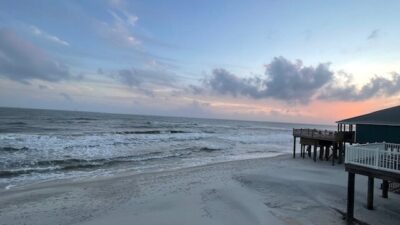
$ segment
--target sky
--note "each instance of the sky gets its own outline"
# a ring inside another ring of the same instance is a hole
[[[302,0],[268,0],[256,1],[216,0],[126,1],[122,0],[54,1],[0,0],[0,106],[173,116],[307,123],[319,123],[330,124],[341,119],[400,104],[400,25],[398,21],[399,1],[349,0],[308,1]]]

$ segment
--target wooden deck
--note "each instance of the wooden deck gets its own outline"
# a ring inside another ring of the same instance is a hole
[[[371,144],[362,144],[350,146],[348,148],[346,151],[345,162],[347,164],[356,165],[364,167],[396,173],[400,173],[400,144],[376,143]]]
[[[300,146],[301,144],[300,157],[305,158],[307,152],[309,157],[312,157],[315,162],[319,151],[319,160],[328,160],[332,159],[332,164],[334,164],[336,159],[339,161],[337,162],[342,164],[345,147],[345,143],[353,143],[354,139],[354,131],[331,131],[327,130],[307,129],[293,129],[294,144],[293,145],[293,156],[295,159],[296,153],[296,139],[300,137]]]
[[[374,178],[381,179],[383,180],[382,187],[382,198],[388,198],[389,182],[400,183],[400,144],[376,143],[373,144],[367,144],[350,146],[346,149],[345,158],[345,168],[348,173],[348,183],[347,206],[347,217],[346,215],[347,224],[352,224],[354,219],[354,198],[355,176],[357,174],[367,176],[368,178],[367,209],[373,210],[374,180]]]
[[[354,132],[352,131],[331,131],[327,130],[307,129],[293,129],[293,136],[296,137],[306,138],[311,139],[327,141],[338,142],[353,142],[354,140]]]

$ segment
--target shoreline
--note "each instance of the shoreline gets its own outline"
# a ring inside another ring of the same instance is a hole
[[[342,165],[332,166],[329,162],[323,161],[314,162],[310,159],[292,158],[290,153],[278,156],[266,158],[241,160],[204,165],[168,171],[133,174],[122,173],[110,178],[79,181],[50,182],[19,189],[0,192],[0,224],[8,225],[37,224],[79,224],[88,225],[115,224],[119,225],[132,224],[172,224],[321,224],[346,224],[338,210],[344,212],[346,204],[347,175]],[[358,218],[371,224],[397,224],[400,219],[400,210],[397,204],[400,200],[400,196],[390,193],[389,200],[383,199],[376,195],[375,200],[376,210],[371,211],[364,208],[366,193],[366,178],[359,176],[356,188],[356,198],[355,211]],[[375,185],[378,194],[379,181]]]
[[[264,160],[288,156],[290,156],[290,153],[284,153],[269,157],[242,159],[227,161],[215,162],[202,165],[198,165],[187,167],[178,168],[159,171],[150,171],[138,173],[133,172],[128,170],[122,172],[118,174],[115,173],[111,175],[107,176],[85,177],[89,180],[85,180],[80,178],[71,178],[51,180],[19,186],[13,187],[9,189],[0,189],[0,196],[3,194],[10,194],[14,192],[21,192],[29,190],[33,190],[37,189],[55,187],[65,185],[69,185],[90,183],[106,181],[116,179],[120,179],[129,177],[144,176],[161,175],[167,173],[175,173],[181,171],[200,169],[205,167],[216,166],[223,164],[233,164],[248,161],[264,161]]]
[[[243,161],[254,160],[263,160],[271,158],[282,157],[286,155],[291,155],[290,153],[284,152],[282,153],[271,153],[272,156],[258,158],[236,159],[237,160],[220,161],[191,166],[185,167],[167,169],[163,170],[149,171],[135,173],[132,169],[127,169],[119,173],[113,172],[108,175],[99,175],[91,176],[89,175],[81,177],[63,178],[59,179],[45,180],[21,185],[13,186],[10,188],[6,188],[0,189],[0,195],[3,193],[10,193],[14,191],[22,191],[26,189],[35,189],[48,187],[66,184],[76,184],[89,182],[93,182],[111,179],[116,179],[124,177],[147,175],[162,173],[174,172],[193,168],[198,168],[210,166],[219,164],[232,163]],[[88,178],[90,180],[84,180]]]

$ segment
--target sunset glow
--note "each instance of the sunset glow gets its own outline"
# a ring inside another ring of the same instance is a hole
[[[195,1],[134,1],[112,0],[108,1],[27,1],[1,1],[0,6],[0,106],[73,110],[136,114],[291,122],[331,124],[337,120],[400,104],[400,29],[398,21],[399,1]]]

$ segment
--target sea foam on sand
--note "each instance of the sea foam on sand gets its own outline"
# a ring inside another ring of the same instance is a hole
[[[183,169],[175,171],[134,175],[128,173],[109,178],[85,181],[63,181],[46,183],[8,190],[0,191],[0,224],[83,224],[87,225],[164,224],[247,224],[345,224],[341,214],[346,209],[347,177],[343,165],[331,166],[327,161],[319,161],[315,164],[312,160],[297,158],[293,160],[289,154],[278,157],[236,161]],[[370,224],[397,224],[400,219],[400,195],[390,194],[388,200],[380,197],[379,182],[375,182],[375,210],[370,211],[365,208],[367,179],[362,176],[356,176],[355,217]]]

